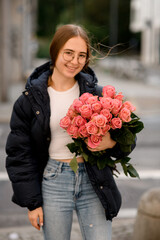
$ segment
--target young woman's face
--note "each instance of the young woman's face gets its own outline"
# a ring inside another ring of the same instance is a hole
[[[77,37],[70,38],[61,49],[56,60],[54,70],[60,72],[58,73],[64,76],[62,77],[69,78],[74,78],[76,74],[77,74],[82,70],[85,65],[87,58],[87,47],[86,43],[81,37],[77,36]]]

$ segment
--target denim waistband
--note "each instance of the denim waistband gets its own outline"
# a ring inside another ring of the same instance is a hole
[[[55,160],[56,159],[49,158],[48,163],[50,166],[56,166],[60,168],[64,169],[64,168],[69,170],[72,171],[73,171],[70,166],[68,162],[64,162]],[[85,164],[83,161],[82,163],[78,163],[78,170],[86,169],[85,168]]]

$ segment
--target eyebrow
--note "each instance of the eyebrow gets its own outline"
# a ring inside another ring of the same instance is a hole
[[[74,50],[70,49],[64,49],[64,51],[68,50],[66,51],[76,52]],[[87,52],[79,52],[85,54],[87,55]]]

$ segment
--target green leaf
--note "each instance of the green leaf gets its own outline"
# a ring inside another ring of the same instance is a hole
[[[139,118],[136,114],[132,112],[131,114],[131,118],[134,119],[135,118],[139,119]]]
[[[131,151],[131,145],[126,145],[120,144],[120,147],[123,152],[127,152],[130,153]]]
[[[73,139],[75,144],[75,146],[81,147],[82,145],[82,143],[80,139]]]
[[[100,170],[102,169],[107,165],[111,167],[115,167],[115,161],[110,158],[106,157],[104,158],[98,158],[97,161],[97,165]]]
[[[71,160],[69,164],[72,170],[76,173],[78,169],[78,165],[77,160],[75,155],[72,160]]]
[[[106,162],[99,158],[97,161],[97,165],[100,170],[104,168],[106,166]]]
[[[132,128],[131,129],[132,133],[136,133],[135,134],[140,132],[144,127],[144,124],[140,121],[138,121],[135,126],[132,127],[131,125]]]
[[[82,156],[83,156],[85,161],[87,162],[88,160],[88,155],[84,152],[82,152]]]
[[[134,143],[135,139],[135,135],[127,128],[122,127],[122,128],[118,130],[120,131],[116,131],[116,129],[114,134],[114,130],[111,135],[112,139],[118,142],[123,145],[130,145]]]
[[[131,127],[135,125],[138,121],[138,119],[134,119],[129,122],[127,122],[123,123],[123,126],[126,127],[126,126]]]
[[[111,167],[115,167],[115,160],[112,160],[112,159],[108,157],[108,159],[106,156],[105,161],[106,159],[106,164]]]
[[[99,157],[101,157],[107,152],[105,150],[101,150],[103,151],[91,152],[92,155]]]
[[[112,129],[110,130],[111,138],[116,141],[116,139],[118,139],[123,133],[123,126],[121,129],[117,129],[113,130]]]
[[[69,147],[70,152],[75,153],[77,150],[77,148],[74,142],[72,143],[67,144],[68,149]]]
[[[125,175],[128,176],[127,169],[127,168],[126,164],[121,163],[123,170]]]
[[[134,119],[127,123],[130,125],[134,124],[139,121],[139,117],[138,119]]]
[[[95,157],[91,154],[89,155],[88,156],[88,162],[92,165],[96,164],[97,162],[97,158]]]
[[[121,163],[124,164],[128,163],[129,162],[131,158],[129,157],[125,157],[121,159]]]
[[[139,175],[135,168],[134,168],[132,164],[129,164],[127,167],[127,171],[131,177],[136,177],[140,179]]]

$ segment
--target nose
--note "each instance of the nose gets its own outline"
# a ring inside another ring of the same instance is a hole
[[[77,64],[79,64],[78,60],[78,56],[75,55],[71,62],[76,65]]]

